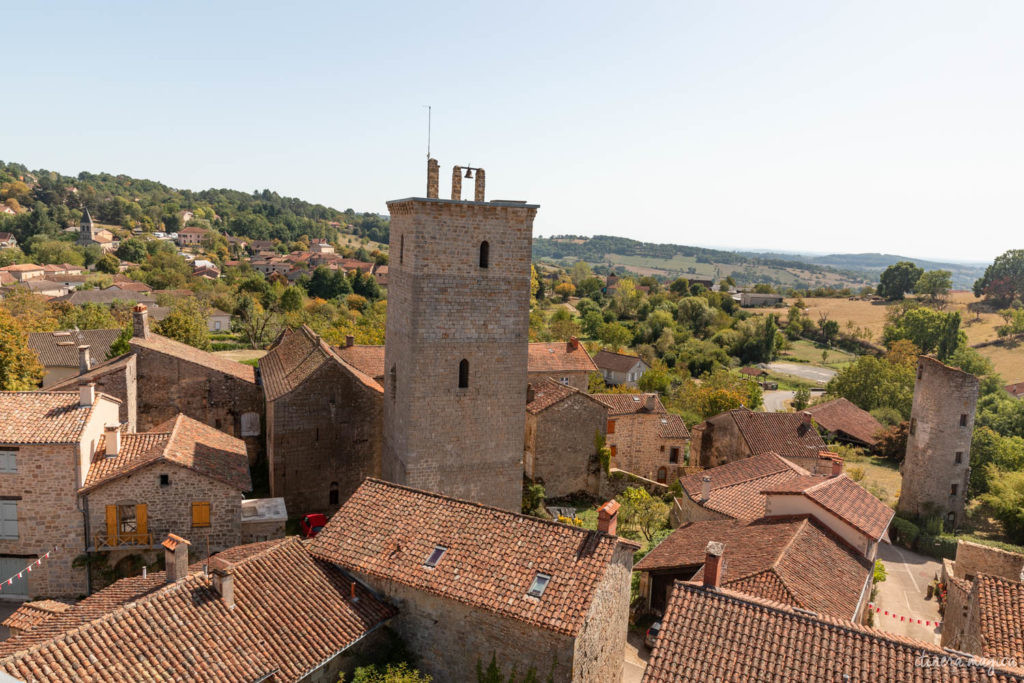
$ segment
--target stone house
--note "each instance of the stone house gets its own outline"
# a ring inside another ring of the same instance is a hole
[[[235,547],[210,557],[207,572],[202,564],[188,565],[189,549],[199,550],[200,544],[171,534],[162,544],[167,570],[124,579],[0,643],[0,672],[20,680],[174,681],[222,681],[228,683],[263,681],[333,683],[355,667],[354,654],[386,645],[379,638],[381,627],[394,617],[396,611],[331,564],[315,560],[296,537]]]
[[[1024,629],[1024,555],[985,545],[959,540],[955,560],[944,559],[941,580],[947,590],[947,600],[944,613],[941,641],[943,646],[987,657],[1016,657],[1018,662],[1024,661],[1024,641],[1019,636]]]
[[[0,232],[0,249],[13,248],[18,247],[18,242],[15,236],[9,232]]]
[[[95,386],[87,385],[75,392],[0,392],[0,555],[0,572],[5,578],[22,573],[12,584],[0,587],[0,597],[29,598],[38,596],[75,597],[88,591],[86,572],[81,568],[72,568],[73,559],[83,552],[83,516],[77,493],[103,437],[105,426],[118,424],[118,400],[95,391]],[[43,560],[30,570],[24,571],[37,560]]]
[[[283,498],[243,499],[241,509],[241,540],[243,544],[270,540],[285,537],[288,518],[287,509]]]
[[[119,410],[118,417],[121,424],[126,425],[129,432],[137,432],[137,418],[138,414],[137,355],[130,353],[121,355],[95,366],[91,364],[91,348],[79,347],[80,366],[85,372],[52,385],[48,390],[55,391],[78,391],[81,385],[90,383],[95,384],[96,390],[119,400]]]
[[[613,386],[624,384],[635,388],[639,379],[651,368],[648,364],[638,357],[602,350],[593,356],[593,361],[601,373],[606,385]]]
[[[283,331],[265,357],[259,360],[266,402],[267,428],[267,449],[272,496],[284,498],[287,506],[294,514],[335,511],[368,476],[378,476],[381,468],[381,417],[383,390],[374,380],[348,364],[325,342],[307,326]]]
[[[771,307],[783,305],[783,296],[778,294],[749,292],[740,292],[732,297],[739,303],[741,307]]]
[[[113,343],[122,332],[122,329],[95,329],[93,330],[66,330],[51,332],[37,332],[28,334],[28,345],[35,352],[44,368],[43,387],[47,388],[71,377],[75,377],[91,368],[91,358],[93,353],[103,359]]]
[[[608,407],[594,397],[550,378],[545,378],[535,385],[531,384],[527,394],[524,463],[525,476],[530,480],[544,485],[546,497],[555,498],[583,491],[594,493],[598,492],[600,468],[595,449],[595,436],[605,434]]]
[[[886,428],[868,412],[861,409],[847,399],[840,398],[808,407],[805,411],[810,414],[818,428],[827,436],[841,442],[872,449],[879,443],[879,435]]]
[[[814,517],[804,516],[764,518],[749,522],[733,520],[709,520],[690,523],[675,530],[640,561],[634,569],[640,573],[640,594],[648,609],[663,613],[675,580],[700,581],[706,572],[706,547],[711,541],[723,543],[731,559],[720,570],[720,585],[725,588],[845,620],[859,621],[869,599],[873,564]]]
[[[12,276],[18,282],[24,282],[30,280],[44,277],[45,273],[44,269],[40,266],[33,264],[14,264],[0,268],[0,272],[5,272]]]
[[[230,331],[231,319],[231,314],[217,309],[212,309],[207,318],[208,330],[212,333],[224,333]]]
[[[325,254],[331,254],[335,253],[335,248],[328,240],[320,238],[315,238],[311,240],[310,251],[314,253]]]
[[[388,597],[399,611],[392,625],[419,659],[419,669],[441,681],[475,681],[477,662],[486,667],[493,655],[506,677],[513,668],[522,675],[533,669],[541,680],[550,674],[555,681],[617,681],[621,678],[628,617],[632,556],[638,545],[614,536],[618,505],[614,500],[601,508],[598,532],[371,479],[364,482],[308,547],[313,555],[341,567],[361,583]]]
[[[656,392],[643,394],[597,394],[593,396],[607,406],[606,444],[611,452],[611,466],[663,484],[673,481],[678,478],[686,465],[687,442],[689,434],[680,416],[668,413]]]
[[[792,463],[812,471],[819,465],[819,453],[827,450],[826,444],[814,427],[810,413],[770,413],[754,412],[744,407],[719,414],[693,427],[690,444],[690,463],[696,466],[711,468],[754,455],[773,452],[786,458]]]
[[[252,489],[245,443],[240,440],[184,415],[179,416],[145,433],[122,433],[116,429],[107,429],[99,444],[79,493],[89,514],[89,551],[107,553],[108,564],[114,566],[127,556],[138,553],[151,554],[168,533],[188,536],[205,550],[216,552],[239,544],[241,540],[241,514],[242,494]]]
[[[528,347],[528,381],[536,386],[545,378],[550,378],[563,384],[571,386],[583,392],[588,392],[590,373],[599,371],[596,364],[577,338],[573,337],[568,342],[542,342],[530,343]]]
[[[199,245],[208,231],[199,227],[187,227],[179,230],[177,234],[177,243],[179,247],[194,246]]]

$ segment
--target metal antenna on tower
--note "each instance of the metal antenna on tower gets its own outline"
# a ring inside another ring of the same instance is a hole
[[[428,109],[428,134],[427,155],[427,159],[431,158],[430,150],[431,146],[431,133],[432,113],[432,109],[431,105],[422,105]]]

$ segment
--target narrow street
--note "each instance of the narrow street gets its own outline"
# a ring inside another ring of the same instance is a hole
[[[942,619],[939,613],[939,602],[935,599],[925,600],[928,585],[941,573],[941,563],[937,560],[883,542],[879,546],[878,558],[886,566],[887,580],[879,585],[875,604],[883,610],[874,615],[876,627],[889,632],[937,644],[940,640],[940,630],[934,626],[917,625],[916,620],[936,622]],[[885,615],[885,611],[897,614],[895,618]],[[907,618],[900,622],[900,616]]]

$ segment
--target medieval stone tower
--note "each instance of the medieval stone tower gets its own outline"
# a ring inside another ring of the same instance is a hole
[[[390,481],[516,511],[520,510],[525,419],[524,392],[527,382],[527,363],[532,225],[538,206],[516,201],[484,201],[484,170],[454,167],[451,199],[438,199],[438,163],[429,159],[427,197],[388,201],[391,218],[385,369],[383,476]],[[461,200],[462,170],[470,178],[476,172],[474,201]]]
[[[901,513],[917,516],[941,514],[946,525],[955,528],[963,523],[969,473],[970,451],[980,381],[974,375],[944,364],[930,356],[921,356],[918,361],[907,450],[901,467],[902,487],[897,509]]]
[[[95,240],[96,226],[87,208],[83,206],[83,215],[80,224],[78,243],[86,245],[93,244]]]

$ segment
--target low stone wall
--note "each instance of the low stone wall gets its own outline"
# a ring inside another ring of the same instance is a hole
[[[1021,581],[1024,570],[1024,555],[1018,554],[993,547],[967,541],[960,540],[957,545],[956,560],[954,566],[955,574],[957,578],[967,579],[981,573],[997,576],[1012,581]]]
[[[660,497],[665,495],[669,490],[667,485],[612,467],[607,475],[602,473],[599,489],[599,497],[604,500],[610,500],[616,497],[628,488],[633,487],[643,488],[653,495]]]

